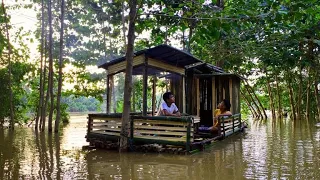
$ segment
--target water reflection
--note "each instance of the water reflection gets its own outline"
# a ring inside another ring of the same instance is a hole
[[[132,153],[122,154],[101,150],[83,150],[81,146],[89,144],[84,139],[86,131],[86,121],[85,116],[73,117],[71,124],[63,129],[59,135],[49,135],[45,133],[38,133],[29,128],[18,128],[13,132],[0,128],[0,179],[320,179],[320,128],[316,128],[311,121],[293,122],[287,120],[271,121],[255,121],[250,123],[250,127],[245,134],[234,136],[221,142],[217,142],[214,147],[205,150],[204,152],[189,156],[183,156],[163,154],[152,154]]]

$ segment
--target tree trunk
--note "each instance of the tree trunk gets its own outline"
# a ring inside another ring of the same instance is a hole
[[[251,111],[254,118],[258,118],[259,117],[257,113],[250,103],[249,99],[247,97],[242,91],[240,88],[240,92],[242,96],[243,96],[245,101],[246,101],[246,103],[248,106],[250,110]]]
[[[297,119],[301,120],[301,113],[302,97],[302,87],[303,83],[302,76],[302,57],[300,57],[299,62],[299,85],[298,94],[298,98],[296,106],[297,110]],[[299,51],[303,52],[303,45],[301,41],[299,44]]]
[[[296,112],[294,99],[294,95],[293,91],[294,93],[292,86],[291,81],[289,76],[288,80],[289,96],[290,96],[289,100],[290,100],[291,111],[293,120],[296,120]]]
[[[270,108],[272,116],[272,119],[276,119],[275,108],[274,106],[273,95],[270,84],[270,81],[268,77],[267,78],[267,86],[269,97]]]
[[[301,120],[301,113],[302,97],[302,86],[303,82],[302,77],[302,70],[300,67],[299,80],[299,87],[298,94],[297,109],[297,119]]]
[[[314,89],[315,89],[314,93],[316,98],[315,98],[317,106],[318,117],[320,121],[320,102],[319,91],[317,86],[318,84],[316,80],[314,82]]]
[[[12,71],[11,59],[12,49],[10,42],[9,29],[8,22],[9,20],[7,16],[5,7],[4,6],[4,0],[2,0],[2,4],[3,12],[5,19],[6,34],[7,40],[8,52],[9,50],[8,57],[8,75],[9,81],[8,79],[9,86],[9,90],[10,108],[10,128],[13,129],[14,129],[14,113],[13,96],[12,79],[11,77]]]
[[[130,10],[129,15],[129,22],[128,39],[126,55],[126,61],[127,61],[126,65],[125,84],[123,113],[122,116],[122,124],[120,142],[119,152],[125,151],[127,151],[128,147],[129,124],[130,118],[131,95],[132,89],[132,75],[134,46],[135,34],[134,36],[135,30],[135,23],[137,11],[137,0],[130,0],[129,3]]]
[[[47,86],[46,98],[45,96],[45,98],[42,106],[41,119],[41,131],[44,131],[45,127],[46,117],[46,113],[48,105],[49,95],[49,90]],[[45,89],[45,85],[46,81],[45,83],[47,71],[46,63],[47,65],[47,38],[45,38],[45,49],[44,47],[45,51],[45,58],[43,74],[44,78],[43,76],[44,83],[43,81],[44,86],[43,91],[45,91],[46,87]],[[48,82],[49,84],[49,80],[48,78]],[[47,37],[47,32],[46,35]],[[48,77],[49,79],[49,74]]]
[[[310,75],[311,75],[310,70],[310,66],[308,69],[308,75],[309,73],[307,87],[306,92],[307,90],[306,95],[306,115],[308,121],[310,117],[310,93],[312,92],[310,92],[312,81]]]
[[[262,114],[259,107],[258,106],[253,97],[251,94],[251,93],[247,85],[245,85],[245,87],[251,100],[252,100],[252,102],[256,108],[257,114],[257,118],[261,118],[259,117],[263,118],[262,115]]]
[[[61,17],[60,42],[60,48],[59,65],[59,75],[58,84],[57,101],[57,111],[55,125],[55,132],[58,132],[59,128],[60,121],[61,117],[61,112],[60,103],[61,99],[62,83],[62,76],[63,58],[63,41],[64,23],[64,17],[65,5],[65,1],[63,0],[61,0]]]
[[[267,119],[267,115],[265,111],[265,109],[262,104],[261,102],[255,93],[253,89],[248,83],[246,80],[246,82],[249,88],[252,92],[256,99],[258,103],[259,104],[258,109],[259,107],[260,106],[263,113],[265,117],[265,119]]]
[[[48,13],[49,31],[49,82],[49,86],[48,86],[50,97],[50,108],[48,122],[48,131],[49,133],[52,132],[52,122],[54,106],[54,102],[53,87],[53,75],[54,77],[53,70],[53,39],[52,16],[52,4],[51,0],[48,0]]]
[[[283,116],[282,110],[281,97],[281,93],[280,95],[281,89],[279,87],[279,80],[277,75],[275,75],[276,83],[277,92],[278,102],[278,117],[280,120]]]
[[[125,21],[125,17],[124,13],[125,9],[125,1],[123,1],[122,4],[122,29],[124,44],[124,49],[126,47],[127,43],[126,38],[126,34]]]
[[[40,90],[38,110],[36,119],[35,130],[37,131],[39,127],[39,116],[40,118],[40,127],[41,125],[41,119],[42,115],[41,115],[44,98],[44,87],[43,70],[43,62],[44,38],[44,0],[42,0],[41,3],[41,23],[41,36],[40,59]]]

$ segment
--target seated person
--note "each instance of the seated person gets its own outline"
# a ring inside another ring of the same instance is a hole
[[[180,117],[181,115],[176,105],[175,104],[175,100],[174,96],[171,92],[167,92],[163,94],[163,98],[164,102],[162,102],[160,106],[160,110],[159,110],[157,115],[160,116],[173,116]]]
[[[218,104],[218,109],[215,110],[214,115],[213,126],[209,128],[212,132],[214,132],[218,131],[218,126],[219,126],[218,122],[218,118],[221,116],[230,116],[233,114],[230,111],[231,105],[229,101],[230,100],[224,99],[223,101]]]

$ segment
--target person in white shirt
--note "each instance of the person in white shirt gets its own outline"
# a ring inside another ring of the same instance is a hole
[[[171,92],[167,92],[163,94],[163,98],[164,102],[161,103],[159,113],[158,111],[158,116],[175,116],[180,117],[181,115],[176,105],[175,104],[175,100],[174,96]]]

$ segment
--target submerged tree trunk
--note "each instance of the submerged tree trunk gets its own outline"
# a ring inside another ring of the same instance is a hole
[[[127,60],[126,67],[125,84],[123,112],[122,117],[122,124],[120,142],[119,152],[126,151],[127,151],[128,147],[129,126],[130,116],[131,99],[132,85],[132,72],[133,64],[132,66],[133,60],[134,46],[135,34],[134,36],[135,30],[135,25],[137,10],[137,0],[130,0],[129,3],[130,10],[129,15],[129,22],[128,39],[126,55],[126,62]]]
[[[302,97],[302,87],[303,83],[302,74],[302,57],[300,57],[299,62],[299,82],[298,82],[299,84],[298,95],[296,107],[297,109],[297,119],[301,120],[301,113]],[[303,45],[301,41],[299,44],[299,49],[302,53],[303,51]]]
[[[311,87],[312,81],[310,76],[311,72],[310,74],[310,69],[309,67],[308,72],[309,76],[308,77],[307,87],[306,92],[307,90],[306,95],[306,115],[307,121],[310,117],[310,96],[311,92],[309,91],[311,91]]]
[[[259,117],[263,118],[262,115],[262,114],[259,107],[258,106],[253,97],[247,85],[244,85],[252,102],[256,108],[257,116],[257,118],[261,118]]]
[[[251,90],[259,105],[258,108],[262,107],[261,108],[261,112],[262,110],[261,116],[262,114],[262,112],[265,117],[265,119],[267,119],[267,115],[265,111],[265,109],[262,104],[261,102],[255,93],[253,89],[248,83],[246,80],[249,89]]]
[[[244,101],[245,100],[247,105],[252,113],[252,114],[254,118],[258,118],[259,116],[255,110],[253,106],[252,108],[252,105],[251,105],[249,100],[245,94],[243,93],[241,89],[240,90],[241,95],[244,97]]]
[[[319,91],[317,85],[318,85],[316,79],[314,82],[314,87],[315,91],[314,91],[316,103],[317,105],[318,118],[320,121],[320,102]]]
[[[302,69],[300,69],[299,78],[299,85],[298,96],[298,100],[296,105],[297,107],[296,106],[297,110],[297,119],[301,120],[301,113],[302,97],[302,86],[303,82],[302,77]]]
[[[296,120],[296,111],[295,107],[294,94],[293,88],[291,82],[290,78],[289,76],[288,81],[289,94],[290,100],[289,98],[290,102],[291,110],[293,120]]]
[[[269,100],[270,108],[272,116],[272,119],[275,119],[276,117],[274,104],[273,95],[270,84],[270,81],[268,77],[267,78],[267,87],[269,96]]]
[[[7,40],[7,47],[9,52],[8,53],[8,75],[9,81],[8,79],[9,86],[9,90],[10,108],[10,128],[13,129],[14,129],[14,113],[13,96],[12,79],[11,77],[12,71],[11,59],[12,49],[10,42],[9,30],[8,21],[9,20],[7,16],[5,7],[4,6],[4,1],[2,0],[2,4],[3,12],[5,19],[6,34]]]
[[[44,41],[44,0],[42,0],[41,3],[41,23],[41,36],[40,59],[40,90],[38,110],[36,119],[35,130],[37,130],[41,128],[42,110],[43,103],[44,99],[44,87],[43,70],[43,65]],[[39,125],[39,117],[40,119],[40,128]]]
[[[44,131],[46,122],[46,113],[48,105],[49,95],[49,90],[47,86],[47,88],[46,95],[42,105],[41,120],[41,131]],[[44,80],[43,85],[44,83],[43,87],[43,91],[45,91],[46,87],[45,86],[46,82],[47,66],[46,68],[47,60],[47,39],[46,37],[44,41],[45,45],[45,49],[44,47],[45,51],[44,63],[43,76],[43,82]],[[47,32],[46,35],[47,37]],[[49,79],[49,74],[48,77]],[[44,95],[44,92],[43,93]]]
[[[281,95],[280,93],[281,89],[279,87],[279,80],[277,75],[275,75],[276,83],[277,92],[278,104],[278,117],[280,120],[283,116],[282,109],[281,99]]]
[[[52,16],[52,0],[48,0],[48,13],[49,31],[49,80],[48,82],[49,86],[48,86],[50,97],[50,106],[48,122],[48,132],[52,132],[52,122],[54,106],[54,102],[53,87],[53,75],[54,77],[53,70],[53,39]]]
[[[61,112],[60,103],[61,99],[62,83],[62,76],[63,58],[63,41],[64,23],[64,19],[65,1],[63,0],[61,0],[61,17],[60,42],[60,48],[59,65],[59,75],[58,84],[57,101],[57,111],[55,125],[55,132],[58,132],[59,128],[60,121],[61,117]]]

